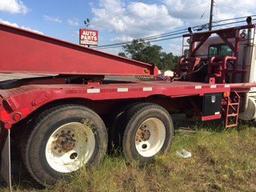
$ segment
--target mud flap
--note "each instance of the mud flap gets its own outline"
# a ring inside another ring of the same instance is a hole
[[[8,185],[11,192],[12,190],[12,186],[11,169],[11,144],[10,135],[11,131],[9,128],[5,141],[4,145],[2,149],[1,156],[1,163],[0,172],[1,176]]]

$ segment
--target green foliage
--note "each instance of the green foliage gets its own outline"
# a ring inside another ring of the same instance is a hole
[[[125,57],[144,62],[152,64],[155,64],[159,69],[166,70],[173,70],[178,62],[178,56],[174,56],[173,53],[167,53],[163,51],[162,52],[162,47],[157,45],[152,45],[148,42],[146,42],[143,40],[133,40],[132,43],[124,45],[123,48],[124,52],[119,52],[119,56]]]

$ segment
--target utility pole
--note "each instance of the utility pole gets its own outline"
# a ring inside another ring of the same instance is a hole
[[[210,12],[209,25],[209,31],[213,30],[212,29],[212,26],[213,14],[214,0],[211,0]]]

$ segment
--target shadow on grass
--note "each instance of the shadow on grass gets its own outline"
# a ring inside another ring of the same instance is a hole
[[[203,130],[217,132],[221,132],[224,130],[225,130],[223,121],[222,120],[208,121],[203,122],[196,119],[191,119],[187,118],[184,114],[175,114],[174,116],[173,114],[173,119],[175,130],[184,131],[195,131]]]

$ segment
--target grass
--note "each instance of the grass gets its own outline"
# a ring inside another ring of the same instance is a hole
[[[181,132],[177,133],[173,142],[172,149],[167,155],[158,157],[154,163],[147,165],[143,167],[135,164],[131,165],[126,164],[124,158],[120,156],[116,157],[107,157],[101,165],[93,170],[86,170],[82,171],[78,174],[69,182],[60,181],[53,189],[43,189],[42,192],[54,191],[69,192],[78,192],[82,191],[95,192],[163,192],[196,191],[200,192],[207,191],[213,192],[222,191],[245,191],[249,192],[256,191],[256,128],[243,126],[238,130],[234,130],[218,132],[205,129],[201,129],[194,133],[189,133]],[[192,153],[192,157],[188,159],[183,159],[176,156],[176,150],[186,149]],[[28,189],[22,190],[22,186],[13,191],[27,191]]]

